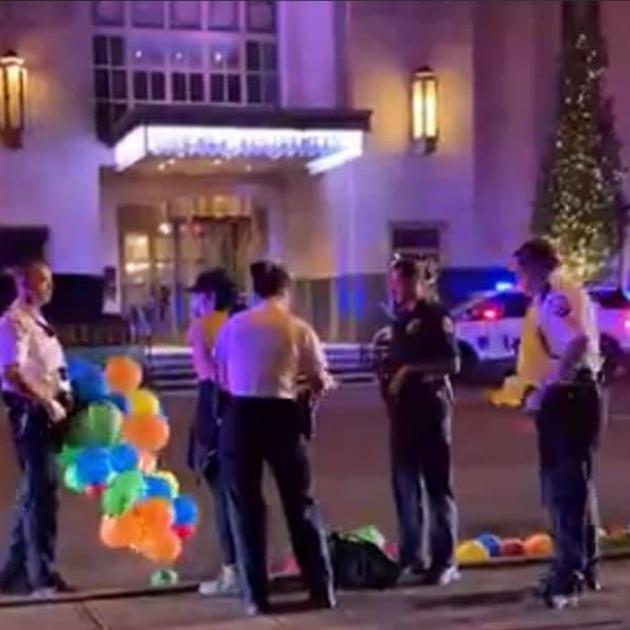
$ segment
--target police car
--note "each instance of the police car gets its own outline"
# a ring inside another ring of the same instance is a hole
[[[482,364],[490,362],[504,362],[508,364],[515,361],[519,344],[523,320],[530,300],[521,292],[510,285],[501,285],[494,291],[478,294],[471,299],[452,310],[452,315],[456,323],[455,329],[462,356],[463,373],[471,373]],[[612,287],[589,287],[589,293],[594,301],[601,335],[600,340],[602,351],[606,358],[620,364],[624,354],[630,350],[630,299],[619,289]]]
[[[482,366],[493,364],[513,368],[516,359],[524,317],[529,305],[529,298],[511,284],[499,283],[495,290],[478,294],[450,311],[455,323],[455,332],[462,359],[462,375],[471,376]],[[624,357],[630,350],[630,299],[615,287],[590,287],[589,292],[595,304],[601,334],[600,343],[605,359],[616,366],[625,364]],[[377,333],[373,341],[375,352],[384,351],[391,333],[390,327],[386,326]]]

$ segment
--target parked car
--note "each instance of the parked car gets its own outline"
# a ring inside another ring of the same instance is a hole
[[[505,290],[489,292],[478,295],[452,311],[456,324],[456,333],[462,355],[465,373],[474,371],[480,364],[497,361],[509,364],[515,361],[520,340],[523,319],[529,304],[529,298],[513,287]],[[616,287],[589,287],[589,293],[594,301],[600,333],[600,343],[605,360],[621,363],[621,358],[630,350],[630,299]]]
[[[462,371],[464,375],[472,375],[481,366],[493,363],[503,365],[507,372],[514,367],[518,349],[524,316],[529,305],[529,298],[515,287],[509,286],[497,290],[480,293],[453,309],[451,314],[455,322],[455,331],[462,358]],[[630,349],[630,299],[616,287],[589,287],[589,293],[594,301],[601,334],[600,341],[605,360],[617,365],[623,363],[623,357]],[[374,338],[375,347],[383,347],[389,336],[389,327],[385,326]]]

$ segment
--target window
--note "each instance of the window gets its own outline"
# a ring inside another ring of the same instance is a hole
[[[192,29],[196,30],[200,29],[202,25],[201,8],[201,4],[199,0],[171,0],[169,4],[170,22],[170,27],[176,29]]]
[[[246,45],[246,60],[247,100],[248,104],[277,104],[278,99],[277,52],[276,42],[248,41]]]
[[[130,48],[130,57],[129,64],[133,69],[133,98],[138,101],[145,102],[162,102],[166,100],[166,77],[165,73],[166,59],[166,53],[159,40],[155,41],[149,39],[132,41]]]
[[[414,250],[421,251],[429,251],[434,250],[439,251],[440,247],[440,232],[438,228],[432,227],[427,227],[411,224],[403,224],[401,225],[394,225],[392,231],[392,247],[394,251],[410,251]]]
[[[246,7],[246,16],[247,32],[275,33],[276,28],[276,4],[275,0],[247,0]]]
[[[128,75],[125,63],[125,47],[123,38],[116,36],[96,36],[93,40],[94,84],[94,91],[96,102],[96,108],[97,128],[100,134],[106,133],[116,121],[120,119],[127,110],[128,92]]]
[[[125,22],[125,6],[123,0],[95,0],[92,4],[92,15],[94,24],[101,26],[124,26]]]
[[[171,82],[171,97],[174,102],[203,102],[205,98],[203,47],[195,42],[180,41],[172,44],[170,52]]]
[[[130,3],[131,9],[131,18],[133,27],[150,28],[164,28],[165,24],[165,2],[162,0],[134,0]]]
[[[207,28],[211,30],[238,30],[239,26],[239,8],[237,0],[215,0],[206,2],[207,12]]]
[[[209,52],[211,73],[210,78],[210,91],[209,100],[214,103],[227,103],[238,104],[242,101],[241,78],[241,71],[242,65],[238,40],[214,43],[210,48]]]

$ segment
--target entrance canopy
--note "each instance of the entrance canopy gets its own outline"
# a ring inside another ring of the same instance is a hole
[[[305,166],[309,173],[315,175],[360,157],[363,152],[365,132],[369,130],[370,112],[349,110],[311,110],[221,109],[199,106],[150,106],[133,110],[119,122],[112,135],[116,170],[123,171],[145,160],[165,159],[254,160],[287,161]]]

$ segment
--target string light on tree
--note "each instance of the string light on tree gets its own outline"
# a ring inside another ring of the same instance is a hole
[[[533,230],[549,237],[557,247],[563,262],[580,280],[589,280],[601,274],[612,258],[621,249],[626,221],[627,205],[623,197],[621,185],[625,172],[620,160],[620,145],[615,135],[611,101],[601,97],[600,82],[605,66],[602,43],[592,32],[582,31],[566,47],[562,56],[559,85],[560,89],[556,126],[549,153],[544,163],[533,215]]]

